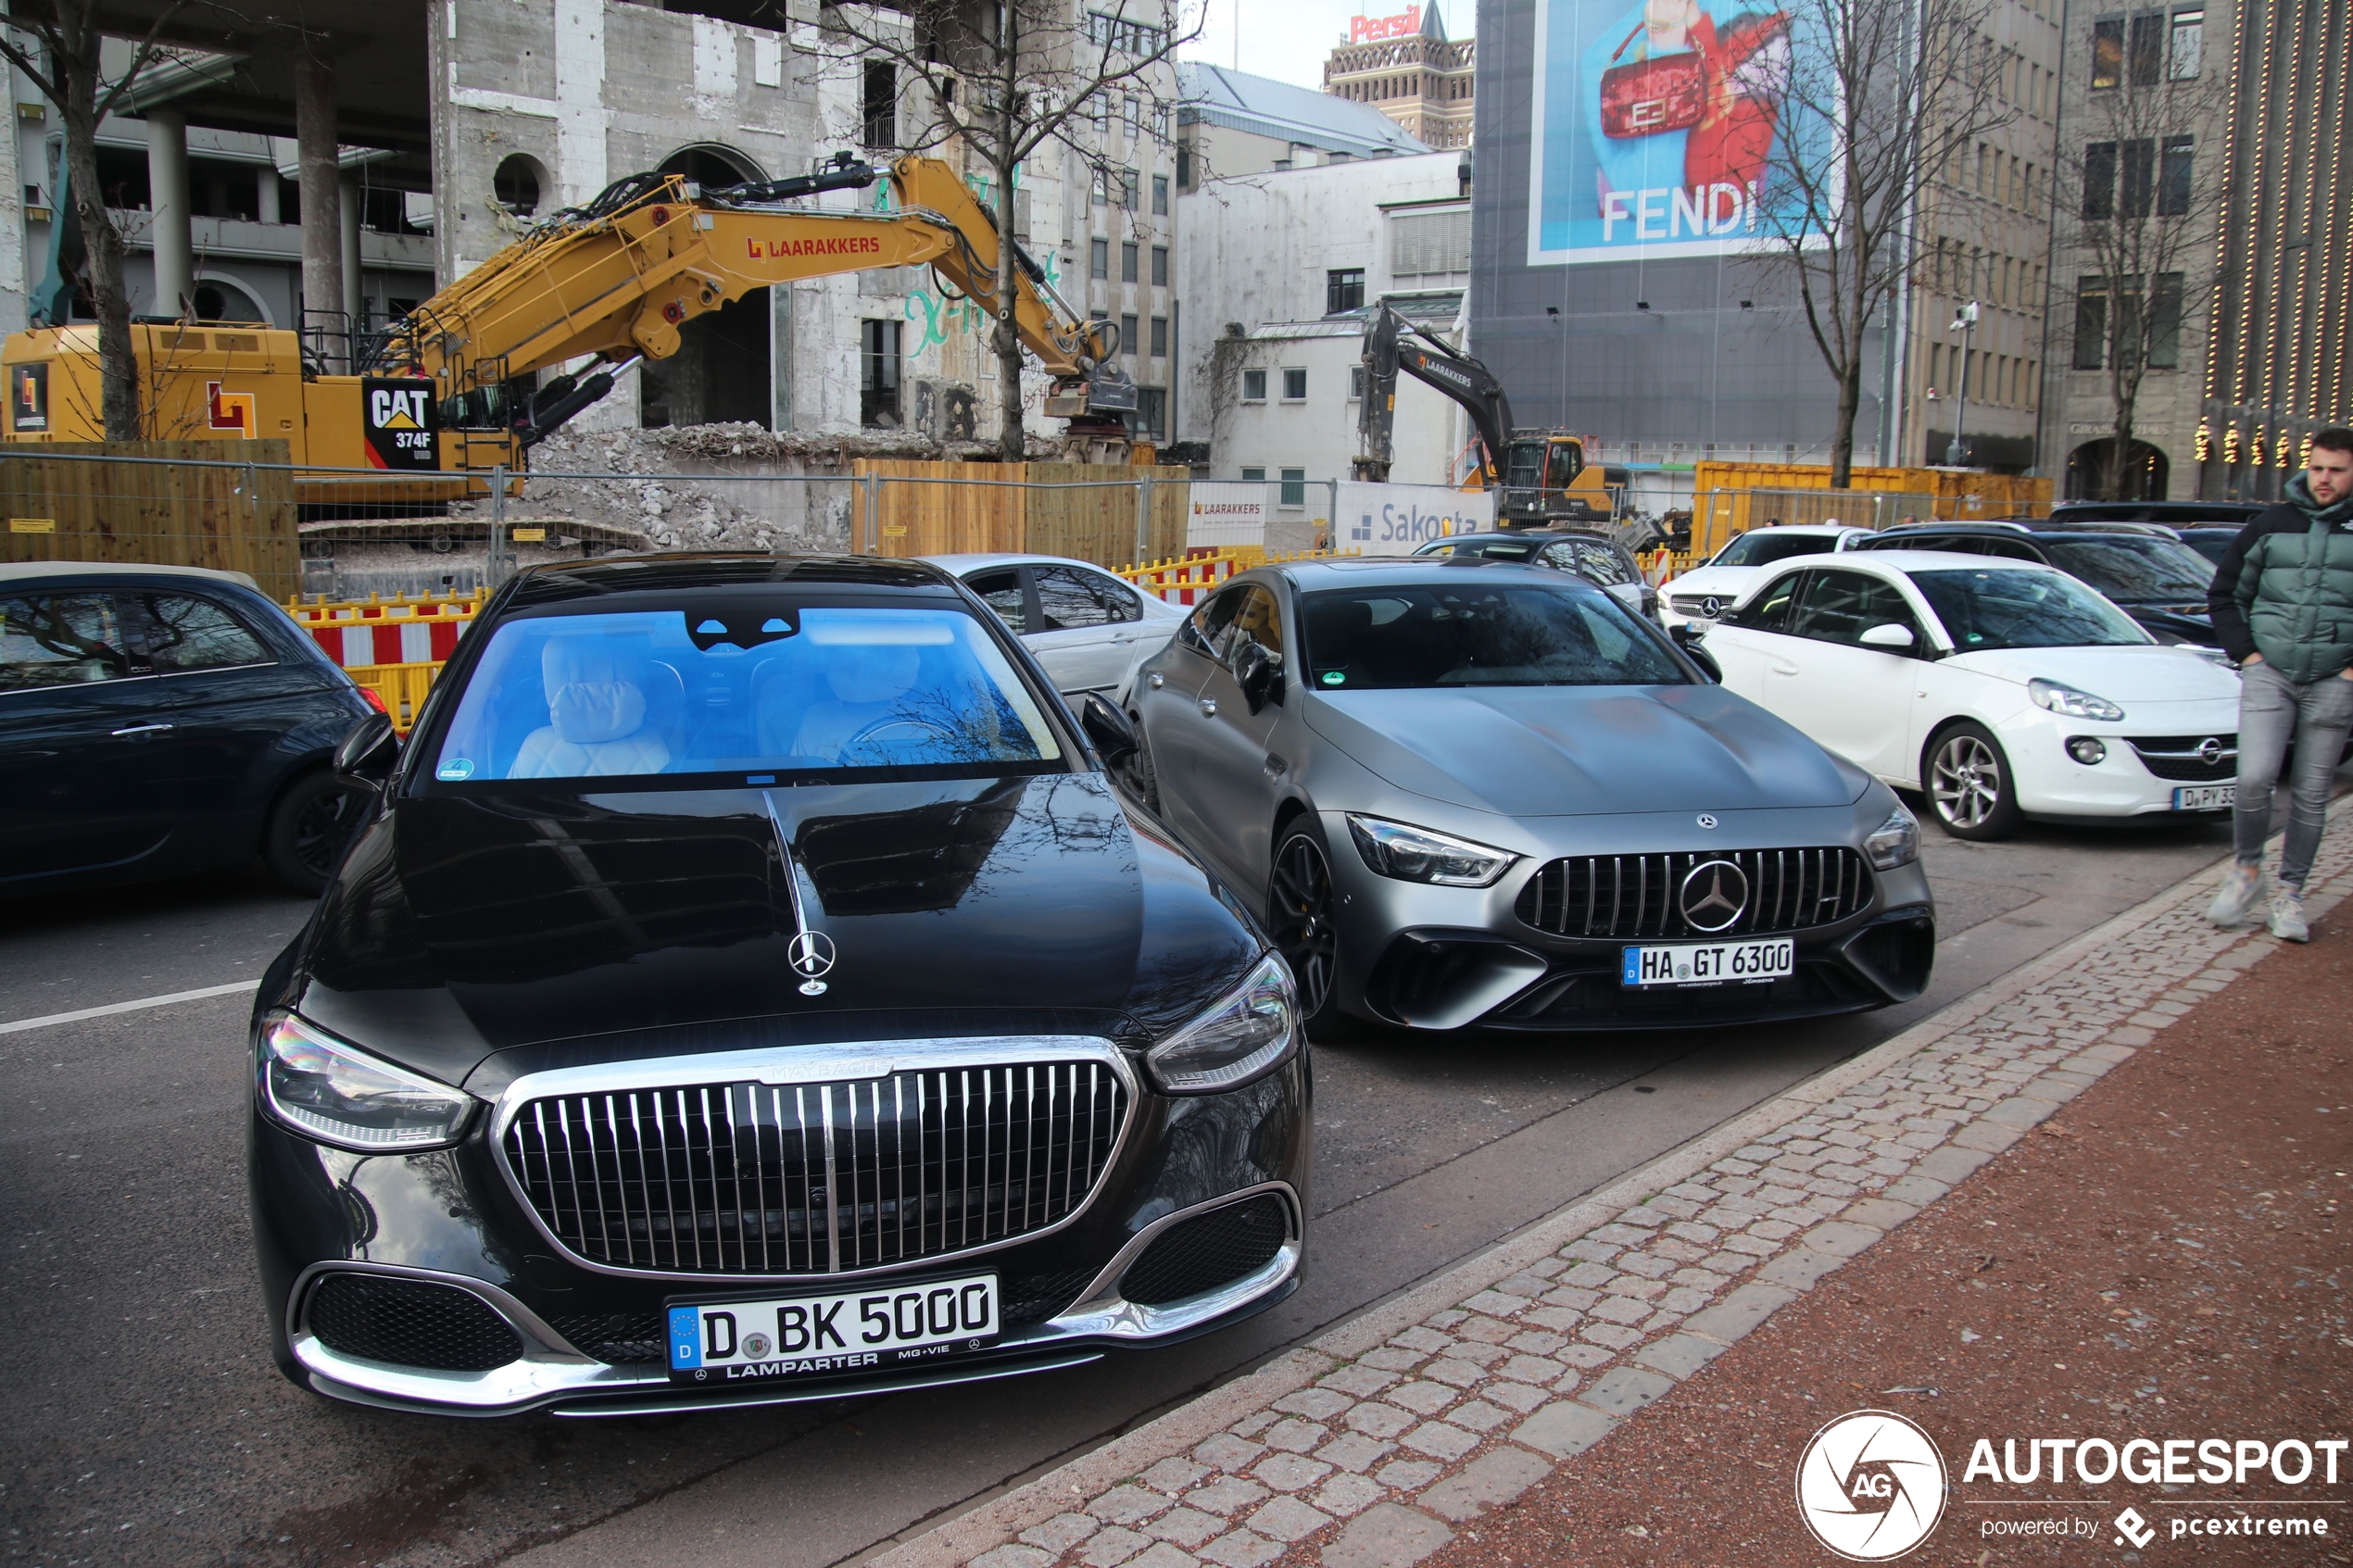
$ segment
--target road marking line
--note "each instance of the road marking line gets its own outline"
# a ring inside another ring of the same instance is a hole
[[[0,1035],[14,1033],[182,1002],[255,990],[260,982],[254,980],[167,994],[82,1010],[5,1022],[0,1022]]]

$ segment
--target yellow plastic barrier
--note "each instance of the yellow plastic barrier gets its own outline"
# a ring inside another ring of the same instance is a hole
[[[347,668],[346,672],[359,687],[373,692],[383,704],[396,732],[405,737],[412,727],[424,698],[444,666],[441,662],[372,665]]]

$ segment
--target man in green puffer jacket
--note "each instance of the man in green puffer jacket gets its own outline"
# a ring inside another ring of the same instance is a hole
[[[2293,735],[2290,815],[2268,930],[2286,941],[2309,941],[2302,889],[2321,840],[2331,784],[2353,723],[2353,430],[2334,427],[2312,436],[2306,471],[2288,483],[2285,501],[2260,513],[2233,544],[2217,569],[2208,596],[2213,625],[2226,652],[2240,664],[2243,681],[2234,817],[2236,862],[2207,911],[2215,923],[2230,927],[2245,922],[2262,900],[2262,853],[2270,829],[2273,797]]]

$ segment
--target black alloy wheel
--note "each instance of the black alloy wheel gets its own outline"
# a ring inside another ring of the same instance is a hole
[[[1297,983],[1302,1021],[1311,1039],[1332,1039],[1344,1028],[1344,1017],[1333,998],[1339,944],[1333,884],[1322,835],[1310,822],[1292,826],[1280,841],[1275,856],[1268,897],[1268,933],[1291,970]]]
[[[1943,731],[1931,745],[1927,782],[1931,808],[1941,826],[1953,836],[1972,841],[1993,841],[2013,835],[2022,820],[2011,771],[1997,740],[1981,725],[1964,721]]]
[[[298,777],[281,796],[264,830],[263,855],[271,872],[294,892],[313,897],[321,893],[341,864],[370,799],[369,794],[323,769]]]

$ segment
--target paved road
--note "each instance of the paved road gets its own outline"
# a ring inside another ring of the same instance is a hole
[[[526,1554],[533,1568],[570,1562],[831,1564],[1101,1439],[1405,1286],[1921,1016],[2208,862],[2228,846],[2221,828],[2162,826],[2139,829],[2032,829],[2010,844],[1970,847],[1930,831],[1926,850],[1944,934],[1935,987],[1918,1004],[1860,1018],[1739,1033],[1428,1043],[1391,1037],[1318,1053],[1319,1141],[1308,1285],[1282,1308],[1211,1340],[1019,1382],[815,1408],[625,1421],[445,1423],[330,1404],[293,1389],[268,1363],[249,1252],[241,1160],[246,997],[230,995],[0,1035],[1,1332],[15,1348],[0,1438],[0,1507],[6,1560],[36,1564],[472,1564]],[[254,978],[308,911],[254,878],[0,909],[0,1023]]]

